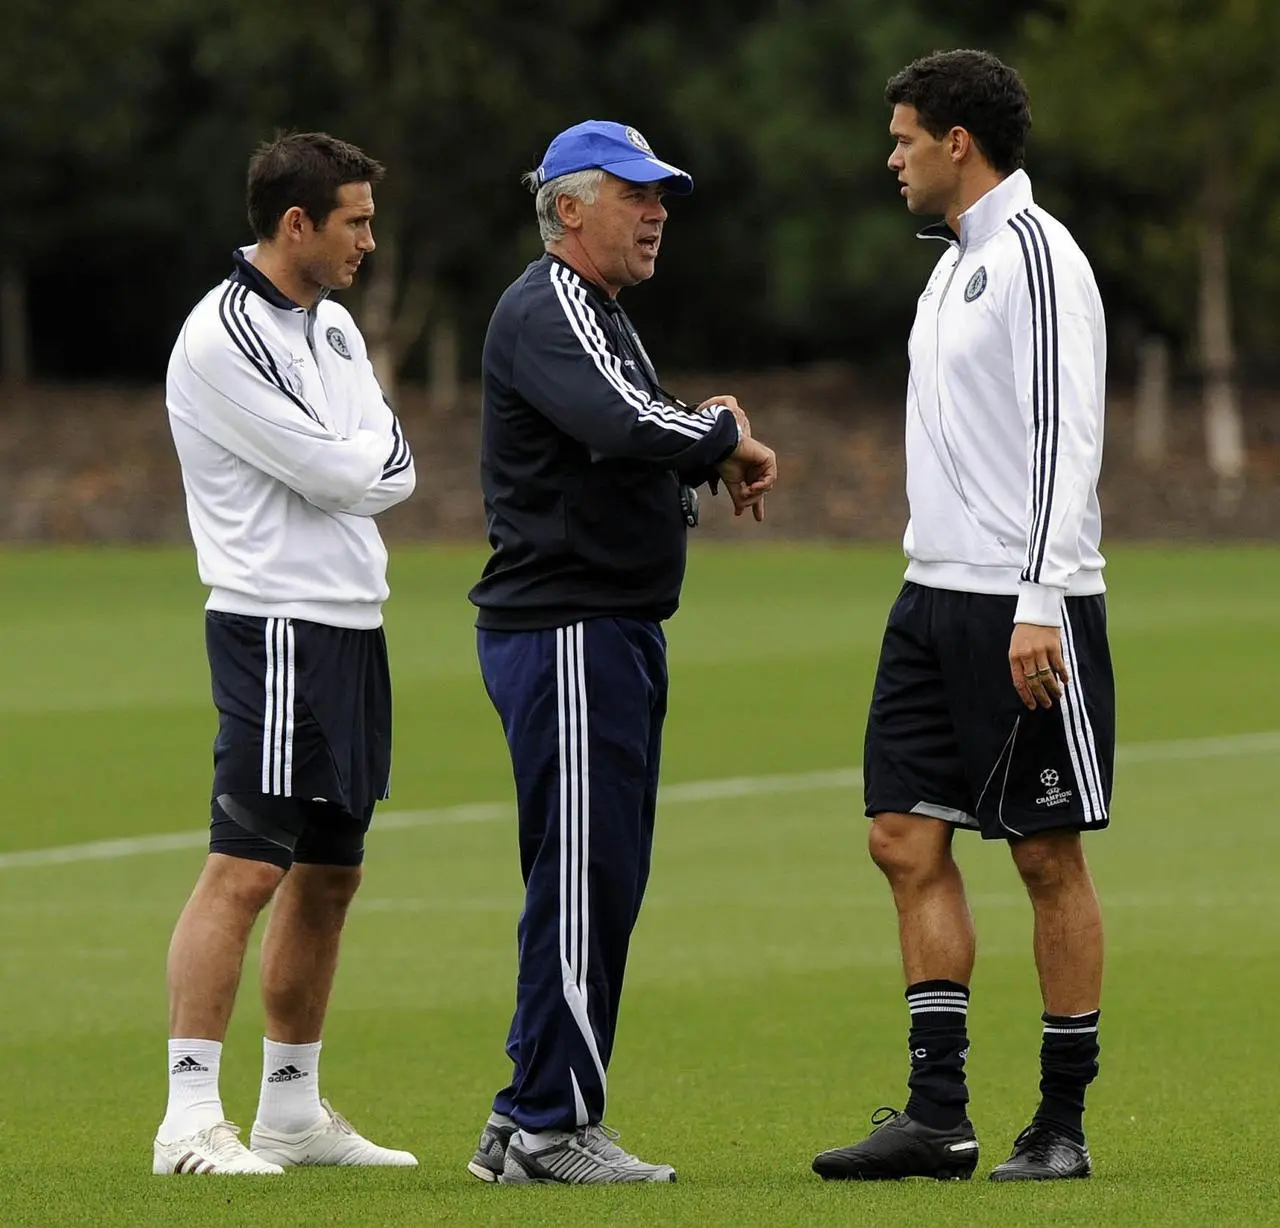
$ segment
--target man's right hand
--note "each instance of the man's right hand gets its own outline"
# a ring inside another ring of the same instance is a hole
[[[701,402],[696,408],[701,411],[715,411],[721,408],[726,408],[732,413],[744,437],[751,434],[750,421],[734,396],[727,394],[718,394]]]
[[[741,515],[750,507],[756,522],[765,519],[764,495],[775,485],[777,474],[776,454],[771,449],[745,433],[735,451],[716,467],[733,503],[735,516]]]

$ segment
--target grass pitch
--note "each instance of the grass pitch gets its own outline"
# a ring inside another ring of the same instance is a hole
[[[295,1171],[278,1180],[166,1180],[149,1176],[151,1141],[165,1097],[163,960],[172,924],[200,867],[213,722],[202,642],[201,593],[188,552],[0,553],[0,770],[8,820],[0,826],[0,1225],[846,1225],[1255,1225],[1280,1223],[1274,1052],[1280,1012],[1277,990],[1280,749],[1275,631],[1280,613],[1280,550],[1113,551],[1108,575],[1122,747],[1111,830],[1087,842],[1107,913],[1109,956],[1102,1029],[1103,1065],[1086,1120],[1097,1175],[1090,1181],[1031,1188],[972,1184],[823,1185],[807,1168],[814,1151],[861,1137],[876,1106],[904,1101],[906,1019],[890,896],[866,857],[855,769],[875,653],[902,566],[893,551],[780,547],[694,550],[683,610],[670,625],[673,690],[654,877],[636,939],[610,1084],[610,1119],[630,1149],[678,1166],[677,1186],[586,1190],[485,1188],[464,1171],[492,1092],[507,1073],[501,1050],[512,999],[519,884],[505,747],[478,678],[466,591],[481,561],[471,552],[396,551],[388,616],[398,712],[394,796],[370,839],[366,885],[354,908],[326,1038],[323,1091],[370,1136],[420,1155],[416,1172]],[[980,930],[968,1069],[985,1176],[1034,1108],[1039,1021],[1027,906],[1006,853],[962,835],[957,842]],[[259,1077],[261,1020],[251,959],[223,1061],[223,1098],[231,1118],[250,1125]],[[165,852],[152,836],[186,833]]]

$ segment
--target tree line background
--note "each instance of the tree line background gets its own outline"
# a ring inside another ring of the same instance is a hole
[[[1030,86],[1034,122],[1027,163],[1040,200],[1072,227],[1096,266],[1109,311],[1114,372],[1137,374],[1151,396],[1152,447],[1159,448],[1160,400],[1171,378],[1190,381],[1202,392],[1210,465],[1227,485],[1245,465],[1238,381],[1276,376],[1280,278],[1280,75],[1273,70],[1280,18],[1276,0],[654,0],[642,7],[601,0],[532,4],[506,0],[200,0],[8,0],[0,58],[0,224],[0,375],[11,389],[33,380],[160,381],[175,332],[192,303],[227,271],[231,247],[250,240],[243,204],[244,165],[257,142],[281,129],[325,129],[359,144],[390,167],[377,196],[376,251],[352,303],[387,382],[427,384],[444,399],[474,373],[487,316],[499,292],[539,250],[530,197],[518,184],[557,130],[587,117],[614,118],[641,129],[661,156],[692,171],[698,191],[673,206],[656,285],[627,303],[664,370],[753,370],[839,361],[900,374],[913,303],[936,250],[917,242],[889,171],[885,78],[918,55],[955,46],[987,46],[1020,69]]]

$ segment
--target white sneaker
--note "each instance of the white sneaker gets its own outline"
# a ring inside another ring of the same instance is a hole
[[[321,1101],[325,1114],[311,1129],[298,1134],[288,1134],[272,1131],[255,1122],[251,1132],[250,1145],[253,1154],[260,1159],[285,1168],[295,1166],[380,1166],[417,1167],[418,1160],[409,1152],[381,1147],[360,1135],[325,1099]]]
[[[506,1146],[503,1171],[498,1180],[505,1184],[542,1183],[580,1184],[647,1183],[671,1183],[676,1181],[676,1172],[671,1165],[646,1163],[615,1144],[617,1132],[601,1125],[586,1127],[556,1143],[538,1150],[527,1149],[521,1132],[514,1134]]]
[[[153,1175],[251,1174],[256,1175],[279,1175],[284,1172],[281,1166],[256,1156],[239,1141],[239,1127],[223,1121],[190,1136],[168,1143],[155,1139],[153,1155]]]

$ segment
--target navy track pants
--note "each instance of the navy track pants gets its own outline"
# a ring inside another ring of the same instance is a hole
[[[658,623],[621,618],[597,618],[558,629],[513,632],[481,630],[477,636],[481,670],[490,697],[501,718],[512,760],[517,795],[521,869],[527,893],[518,926],[519,954],[516,1005],[506,1048],[514,1068],[510,1084],[495,1097],[494,1108],[530,1131],[567,1130],[601,1122],[629,944],[649,874],[668,683],[665,638]]]

